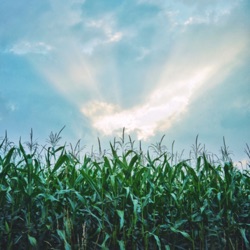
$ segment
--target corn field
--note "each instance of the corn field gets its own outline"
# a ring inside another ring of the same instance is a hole
[[[131,138],[126,143],[124,133],[121,138],[111,143],[109,150],[103,151],[100,142],[97,152],[84,153],[79,141],[75,146],[69,145],[59,145],[60,133],[55,134],[51,133],[48,140],[48,145],[40,146],[34,139],[31,131],[30,141],[16,145],[8,140],[7,134],[0,140],[0,249],[92,249],[125,249],[132,250],[143,249],[147,250],[162,249],[250,249],[250,173],[248,169],[238,170],[229,158],[226,147],[222,148],[223,161],[214,161],[211,156],[201,149],[200,144],[196,141],[191,155],[192,159],[182,160],[163,146],[162,141],[152,146],[144,153],[140,147],[136,149]],[[249,146],[246,151],[249,157]]]

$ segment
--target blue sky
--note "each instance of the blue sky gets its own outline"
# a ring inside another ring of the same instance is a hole
[[[111,140],[115,136],[120,135],[123,127],[136,139],[141,140],[146,144],[157,142],[162,135],[166,135],[165,143],[169,148],[174,139],[178,148],[189,150],[198,133],[201,142],[207,145],[208,150],[217,153],[222,145],[224,135],[229,148],[233,151],[235,160],[242,160],[247,157],[244,153],[245,144],[250,142],[250,28],[250,2],[246,0],[202,0],[198,1],[184,0],[70,0],[2,0],[0,11],[0,137],[7,129],[10,139],[27,138],[32,127],[36,138],[42,143],[52,131],[56,132],[66,125],[62,135],[65,140],[73,143],[82,138],[82,143],[90,146],[96,143],[97,136],[104,140]]]

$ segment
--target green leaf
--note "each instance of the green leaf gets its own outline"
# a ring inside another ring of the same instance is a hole
[[[54,167],[52,171],[52,173],[54,173],[68,160],[68,156],[66,155],[62,155],[62,157],[61,155],[55,164]]]
[[[77,192],[75,192],[76,195],[79,201],[84,204],[85,202],[84,197]]]
[[[7,234],[8,232],[9,234],[10,230],[9,226],[6,220],[5,222],[5,230]]]
[[[173,232],[182,234],[182,236],[191,241],[192,243],[193,241],[189,234],[183,231],[177,229],[173,227],[170,227],[171,231],[173,231]]]
[[[129,164],[130,169],[131,168],[132,168],[138,159],[138,155],[136,153],[135,157],[134,155]]]
[[[67,243],[69,242],[65,242],[65,250],[71,250],[71,246]]]
[[[37,244],[37,243],[36,239],[28,234],[28,239],[31,245],[31,246],[35,247]]]
[[[175,225],[175,229],[179,228],[179,227],[184,224],[189,220],[184,219],[183,220],[179,220],[175,222],[174,227]]]
[[[151,234],[154,238],[157,244],[159,250],[160,248],[161,250],[161,243],[159,237],[157,235],[150,233],[150,236]]]
[[[125,250],[126,248],[125,249],[125,244],[123,240],[119,241],[120,240],[117,240],[119,245],[120,250]]]
[[[242,237],[244,240],[245,245],[246,249],[250,249],[250,245],[246,235],[246,230],[244,228],[240,228],[240,232],[242,236]]]
[[[99,191],[97,186],[95,180],[93,180],[93,178],[87,174],[83,169],[81,172],[82,175],[92,188],[95,190],[101,200],[101,195],[100,191]]]
[[[120,210],[116,210],[118,215],[120,219],[120,229],[122,229],[124,224],[124,211]]]
[[[4,163],[2,163],[6,166],[9,165],[12,157],[15,150],[14,146],[13,148],[10,149],[4,159]]]
[[[77,203],[73,202],[70,198],[67,198],[70,203],[73,213],[74,212],[77,206]]]
[[[107,241],[110,237],[106,232],[105,238],[101,246],[103,250],[107,250],[110,249],[106,247],[106,243]]]
[[[124,187],[126,190],[126,199],[130,193],[130,187]]]
[[[138,200],[137,199],[133,199],[131,194],[131,198],[133,203],[134,208],[133,211],[134,209],[134,214],[137,214],[138,209],[139,205],[138,204]]]
[[[58,229],[56,230],[58,235],[61,239],[61,240],[66,241],[65,233],[61,230]]]

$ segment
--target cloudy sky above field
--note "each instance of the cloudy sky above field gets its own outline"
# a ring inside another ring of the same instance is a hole
[[[250,2],[246,0],[203,0],[199,1],[183,0],[24,0],[2,0],[0,10],[0,137],[7,130],[10,138],[28,137],[31,127],[34,131],[34,137],[41,141],[47,138],[51,131],[57,132],[66,124],[62,136],[68,141],[73,142],[81,138],[83,144],[95,144],[97,136],[112,140],[113,136],[120,135],[123,127],[135,138],[153,144],[165,133],[165,144],[169,147],[174,139],[180,148],[190,148],[198,133],[201,142],[206,144],[215,154],[219,149],[225,136],[227,144],[238,158],[243,159],[245,143],[250,144],[250,15]]]

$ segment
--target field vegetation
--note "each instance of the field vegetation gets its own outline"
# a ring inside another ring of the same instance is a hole
[[[163,138],[159,143],[153,144],[144,152],[139,144],[137,149],[133,140],[123,132],[121,138],[115,139],[110,145],[108,150],[103,150],[100,141],[97,149],[85,154],[79,140],[74,146],[70,144],[60,145],[62,129],[59,133],[51,133],[45,146],[40,146],[34,138],[31,130],[30,141],[16,145],[10,142],[6,134],[0,141],[0,249],[103,249],[143,249],[147,250],[164,249],[250,249],[250,178],[249,163],[243,171],[235,167],[230,158],[229,150],[224,143],[219,157],[208,153],[199,143],[197,138],[191,150],[189,159],[182,159],[181,154],[174,153],[173,144],[169,151],[163,144]],[[247,144],[246,153],[250,159],[250,151]]]

